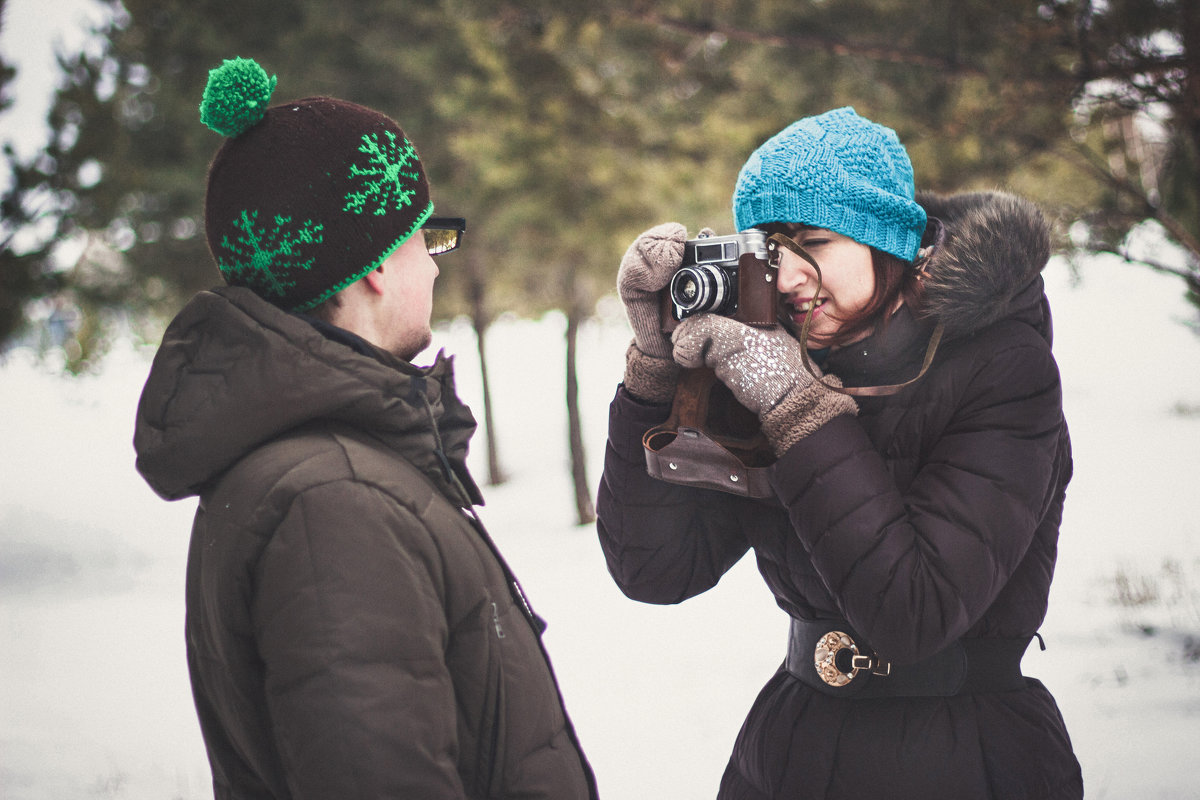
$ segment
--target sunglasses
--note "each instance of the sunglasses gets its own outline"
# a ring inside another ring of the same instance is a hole
[[[436,256],[452,251],[460,246],[466,227],[466,220],[462,218],[446,218],[432,217],[422,227],[425,242],[429,255]]]

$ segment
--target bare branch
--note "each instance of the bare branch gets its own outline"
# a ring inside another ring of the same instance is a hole
[[[720,35],[728,39],[783,48],[803,48],[818,49],[836,56],[857,56],[876,61],[925,67],[960,76],[985,76],[989,74],[985,68],[968,62],[935,56],[918,49],[848,41],[830,36],[775,31],[755,31],[714,22],[694,22],[664,15],[652,10],[644,9],[616,10],[614,16],[632,22],[654,26],[692,36]],[[1077,86],[1076,91],[1080,91],[1084,85],[1100,79],[1119,80],[1132,85],[1137,76],[1152,77],[1155,84],[1140,89],[1144,94],[1174,104],[1179,101],[1174,92],[1163,93],[1158,85],[1168,80],[1170,75],[1186,69],[1189,65],[1185,56],[1129,51],[1119,60],[1113,59],[1096,62],[1088,59],[1086,51],[1081,51],[1079,63],[1068,70],[1061,69],[1053,76],[1043,75],[1035,82]],[[1031,81],[1015,75],[1004,78],[1004,82],[1019,86],[1029,85]]]
[[[716,34],[728,39],[784,48],[816,48],[837,56],[858,56],[877,61],[920,66],[967,75],[986,75],[982,68],[958,61],[936,57],[919,50],[848,42],[833,37],[808,34],[756,31],[747,30],[713,22],[701,23],[668,17],[651,10],[616,10],[613,15],[636,23],[651,25],[689,35],[706,37]]]
[[[1081,145],[1071,151],[1085,167],[1119,193],[1132,197],[1142,205],[1147,216],[1158,222],[1176,242],[1190,252],[1195,260],[1200,261],[1200,241],[1193,235],[1176,219],[1148,197],[1145,191],[1128,179],[1115,175],[1106,165],[1100,155],[1085,146]]]
[[[1127,248],[1122,247],[1116,248],[1103,247],[1094,249],[1091,251],[1098,254],[1108,254],[1117,256],[1127,263],[1147,267],[1153,271],[1178,277],[1191,282],[1200,281],[1200,270],[1193,270],[1168,264],[1152,259],[1132,255]]]

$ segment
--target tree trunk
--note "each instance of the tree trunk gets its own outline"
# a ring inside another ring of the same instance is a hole
[[[1200,10],[1194,3],[1182,2],[1180,6],[1181,32],[1185,62],[1182,95],[1179,114],[1184,118],[1183,123],[1186,137],[1190,140],[1192,165],[1194,169],[1200,161]],[[1193,217],[1187,227],[1193,236],[1188,247],[1191,251],[1193,268],[1200,266],[1200,219]],[[1200,277],[1200,268],[1195,268],[1191,278],[1190,285],[1194,291]],[[1191,209],[1196,210],[1197,204],[1194,200]]]
[[[587,472],[585,447],[583,439],[577,376],[577,341],[580,322],[584,315],[577,297],[574,270],[570,269],[567,276],[567,298],[566,363],[566,397],[568,416],[570,462],[574,488],[578,525],[592,524],[596,518]]]
[[[487,485],[495,486],[506,482],[507,476],[501,466],[496,438],[488,372],[488,362],[486,354],[486,335],[492,320],[491,316],[486,307],[485,296],[486,292],[482,269],[478,261],[479,256],[472,252],[467,259],[467,290],[470,298],[472,323],[476,335],[479,360],[483,403],[485,450],[487,465]]]
[[[1180,113],[1183,118],[1183,125],[1191,141],[1195,153],[1200,154],[1200,9],[1191,3],[1184,2],[1179,5],[1180,17],[1181,37],[1185,62],[1183,79],[1182,100]]]

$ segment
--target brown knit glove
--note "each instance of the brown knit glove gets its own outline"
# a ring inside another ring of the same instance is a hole
[[[836,417],[844,414],[857,415],[858,406],[852,397],[830,390],[816,380],[806,386],[792,391],[772,410],[760,415],[761,429],[771,444],[776,456],[781,456],[802,439],[811,434]],[[840,387],[843,383],[835,376],[823,376],[826,383]]]
[[[652,403],[669,403],[673,400],[679,375],[683,369],[672,360],[651,356],[641,351],[635,342],[631,342],[626,353],[626,365],[623,380],[626,390],[641,400]]]
[[[683,225],[671,222],[659,225],[644,232],[629,247],[621,261],[617,278],[617,288],[632,327],[637,348],[647,355],[668,360],[672,359],[670,338],[662,333],[659,312],[659,292],[667,286],[671,277],[681,264],[687,235]]]
[[[673,336],[675,361],[685,367],[709,366],[740,403],[760,418],[763,431],[779,456],[794,444],[839,414],[857,414],[857,406],[852,398],[827,388],[803,365],[799,343],[781,327],[763,329],[750,327],[727,317],[701,313],[681,321]]]

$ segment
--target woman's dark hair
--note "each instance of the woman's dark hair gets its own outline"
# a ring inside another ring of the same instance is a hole
[[[871,251],[874,276],[874,292],[862,309],[846,318],[839,318],[841,327],[828,343],[833,346],[840,346],[860,338],[864,334],[886,327],[891,311],[901,297],[911,309],[919,308],[922,292],[922,286],[916,270],[911,263],[906,262],[891,254],[872,247]],[[770,223],[758,227],[770,234],[781,233],[795,240],[798,234],[814,227],[793,223]]]

